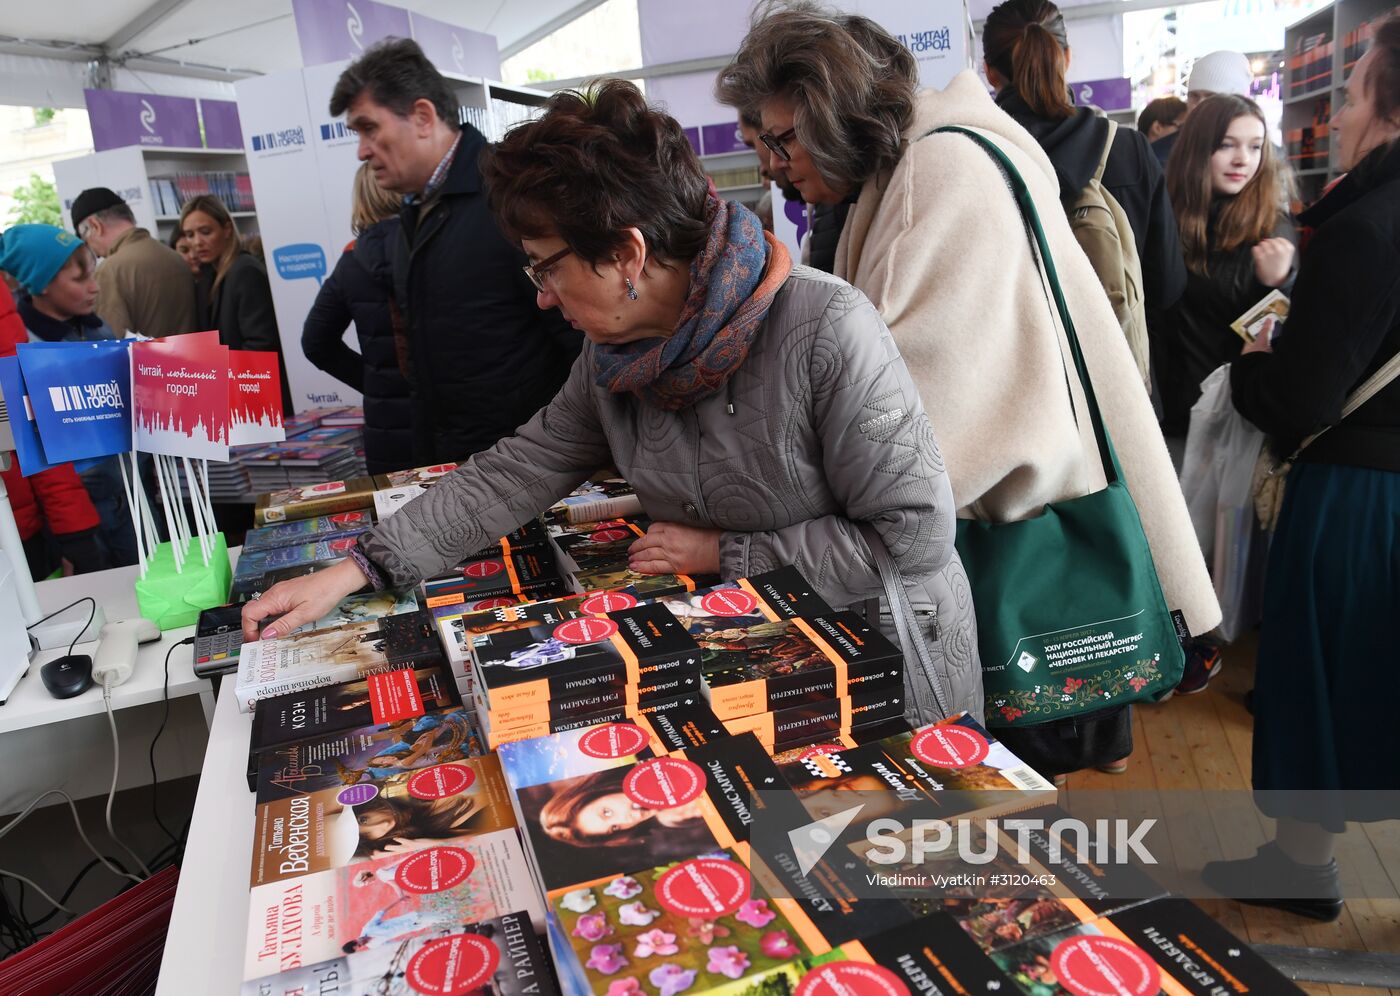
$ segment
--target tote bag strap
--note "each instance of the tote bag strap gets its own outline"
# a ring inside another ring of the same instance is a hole
[[[1075,369],[1083,391],[1099,451],[1106,482],[1110,484],[1122,481],[1122,472],[1101,414],[1079,341],[1037,209],[1026,183],[1012,162],[997,145],[978,132],[961,126],[943,126],[928,133],[953,133],[965,135],[990,155],[999,167],[1016,198],[1031,245],[1032,254],[1051,290],[1055,306],[1069,346]]]
[[[1304,439],[1285,463],[1290,464],[1294,462],[1303,450],[1362,406],[1400,375],[1400,352],[1390,359],[1350,395],[1345,400],[1343,409],[1337,423],[1325,427]]]
[[[942,714],[934,719],[946,718],[950,715],[948,701],[944,693],[931,655],[919,629],[917,617],[909,598],[902,576],[878,530],[868,522],[856,522],[857,526],[869,549],[883,584],[886,599],[906,661],[906,667],[913,665],[922,673]],[[873,612],[867,616],[873,626],[879,618]]]

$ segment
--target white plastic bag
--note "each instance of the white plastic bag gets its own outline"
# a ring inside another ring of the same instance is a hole
[[[1192,409],[1181,476],[1182,487],[1204,556],[1211,566],[1214,585],[1222,610],[1221,636],[1232,641],[1257,620],[1265,541],[1258,529],[1253,510],[1252,475],[1265,436],[1234,409],[1230,389],[1228,364],[1213,371],[1202,383],[1202,395]]]

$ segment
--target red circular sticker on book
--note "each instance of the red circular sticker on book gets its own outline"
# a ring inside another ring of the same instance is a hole
[[[339,493],[344,491],[346,488],[344,481],[333,481],[304,487],[300,489],[303,494],[309,495]]]
[[[756,598],[748,592],[738,588],[729,588],[711,592],[702,597],[700,604],[702,609],[710,615],[723,617],[747,615],[755,610],[758,603]]]
[[[328,545],[329,549],[336,552],[340,552],[348,550],[354,547],[357,541],[356,537],[346,537],[329,541]]]
[[[820,744],[818,745],[813,745],[801,751],[797,759],[799,761],[804,761],[811,757],[819,755],[834,755],[847,748],[838,744]]]
[[[466,565],[463,569],[463,576],[474,578],[485,578],[494,576],[504,571],[506,567],[502,561],[493,559],[477,561]]]
[[[794,996],[910,996],[910,991],[903,981],[893,972],[878,965],[849,961],[827,963],[812,970],[802,977],[794,992]]]
[[[618,625],[606,617],[588,616],[569,620],[556,626],[552,633],[553,637],[563,643],[578,645],[596,643],[608,639],[618,631]]]
[[[662,874],[656,881],[654,889],[657,903],[667,912],[679,916],[711,919],[735,913],[750,897],[750,876],[748,870],[739,862],[710,858],[700,858],[686,861]]]
[[[591,543],[601,544],[618,541],[636,535],[629,530],[617,527],[599,529],[590,535]]]
[[[1075,996],[1148,996],[1161,990],[1160,970],[1147,954],[1129,942],[1106,936],[1077,936],[1064,941],[1055,948],[1050,959],[1051,968],[1060,984]]]
[[[581,752],[590,757],[601,759],[612,759],[636,754],[647,746],[650,737],[641,729],[632,723],[607,723],[588,730],[579,738],[578,747]]]
[[[512,606],[512,605],[517,604],[516,600],[508,597],[496,597],[494,598],[485,599],[472,603],[469,607],[470,610],[481,610]]]
[[[499,949],[488,940],[474,934],[457,934],[431,941],[425,945],[410,959],[406,969],[405,980],[413,991],[428,996],[462,996],[484,987],[496,972],[500,959]]]
[[[979,763],[989,755],[989,745],[986,739],[976,732],[965,727],[953,725],[929,727],[916,734],[911,746],[914,756],[925,763],[944,768],[963,768]]]
[[[704,771],[696,763],[680,758],[663,757],[645,761],[635,766],[623,779],[623,792],[633,802],[654,810],[671,808],[689,803],[702,795],[705,783]]]
[[[638,599],[626,592],[604,592],[599,594],[588,597],[581,602],[579,607],[582,612],[593,614],[600,614],[632,608],[638,604]]]
[[[442,476],[456,469],[458,465],[455,463],[446,463],[423,468],[418,472],[421,476],[428,477]]]
[[[459,847],[439,846],[413,852],[397,866],[394,878],[397,885],[406,892],[417,894],[431,894],[451,889],[466,880],[474,869],[475,861],[471,853]]]
[[[367,513],[359,511],[353,511],[333,514],[327,517],[332,524],[339,525],[351,525],[370,522]]]
[[[464,765],[444,764],[425,769],[412,775],[407,782],[407,790],[410,796],[423,800],[434,800],[456,795],[468,789],[475,782],[475,773],[471,768]]]

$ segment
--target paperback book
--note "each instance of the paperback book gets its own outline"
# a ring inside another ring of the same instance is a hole
[[[249,711],[259,699],[365,678],[372,674],[441,661],[441,648],[429,615],[422,610],[344,626],[340,629],[296,634],[274,641],[259,641],[242,645],[234,691],[241,711]]]
[[[379,490],[412,487],[430,487],[443,477],[458,468],[458,464],[453,461],[439,464],[390,472],[385,474],[380,474],[373,477]]]
[[[652,683],[678,675],[698,675],[700,668],[699,648],[672,614],[661,606],[640,606],[601,616],[580,617],[556,624],[538,624],[522,629],[493,633],[477,642],[474,649],[478,695],[493,719],[524,712],[536,714],[540,704],[608,689],[628,692],[627,701],[642,701],[640,690]]]
[[[903,719],[905,706],[902,682],[885,689],[875,688],[838,698],[830,698],[739,718],[724,720],[723,725],[732,736],[750,731],[767,747],[776,752],[814,744],[859,730]]]
[[[453,761],[482,756],[485,750],[469,709],[457,706],[418,715],[286,744],[260,752],[257,802],[265,802],[327,788],[337,788],[381,781],[395,775]],[[373,677],[411,676],[413,671],[407,670]]]
[[[641,502],[632,486],[620,478],[611,478],[598,481],[585,482],[546,511],[542,518],[547,523],[567,523],[576,524],[607,519],[629,517],[642,514]]]
[[[559,571],[552,550],[540,548],[498,556],[481,557],[463,562],[444,576],[424,581],[422,586],[426,605],[431,608],[496,598],[525,595],[534,598],[547,598],[563,594],[567,584]]]
[[[492,754],[389,776],[379,781],[317,790],[257,804],[250,884],[256,886],[349,866],[385,855],[456,843],[516,826],[515,818],[498,760]]]
[[[255,790],[258,754],[289,744],[374,725],[382,725],[416,719],[427,714],[462,704],[450,671],[440,663],[423,666],[375,674],[356,680],[260,700],[254,711],[250,749],[249,789]]]
[[[783,792],[783,785],[776,766],[756,738],[746,735],[717,740],[674,754],[521,788],[516,794],[524,829],[545,890],[549,892],[683,860],[746,842],[753,817],[751,791]]]
[[[600,717],[622,710],[626,713],[645,710],[659,702],[685,697],[704,696],[703,679],[698,671],[670,673],[641,681],[635,686],[607,687],[567,698],[539,700],[501,710],[489,710],[479,688],[473,694],[479,724],[488,744],[498,744],[521,738],[531,731],[549,727],[554,732],[578,723],[598,721]]]
[[[556,996],[553,972],[526,912],[515,912],[459,927],[452,925],[396,941],[375,943],[331,959],[242,984],[241,996],[477,996]]]
[[[580,716],[545,721],[535,725],[494,730],[484,734],[488,750],[498,750],[508,744],[583,729],[602,724],[621,723],[641,723],[644,718],[656,724],[674,727],[669,736],[677,745],[674,749],[731,735],[713,715],[702,693],[696,692],[663,699],[635,703],[625,702],[610,708]],[[681,715],[670,715],[674,711]]]
[[[718,630],[696,637],[702,653],[702,665],[715,714],[724,720],[772,711],[783,707],[844,697],[857,690],[903,688],[904,663],[900,651],[856,613],[842,612]]]
[[[331,515],[280,523],[250,530],[246,534],[242,552],[243,556],[271,549],[339,539],[358,535],[373,527],[373,519],[367,511],[352,511]]]
[[[336,562],[346,557],[357,543],[356,536],[344,536],[339,538],[273,548],[251,553],[245,551],[239,556],[235,568],[235,578],[240,579],[261,575],[272,570],[325,562]]]
[[[542,904],[527,876],[519,840],[512,829],[459,840],[451,844],[381,856],[356,864],[253,887],[251,891],[243,977],[251,980],[428,935],[458,933],[464,925],[491,920],[516,911],[524,912],[536,931],[544,928]]]
[[[321,517],[343,512],[369,509],[373,507],[374,479],[367,477],[360,477],[341,481],[334,481],[301,487],[290,487],[262,495],[257,500],[254,510],[255,526],[262,526],[272,523]]]

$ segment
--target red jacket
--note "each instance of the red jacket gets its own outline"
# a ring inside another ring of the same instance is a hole
[[[26,478],[21,475],[17,460],[12,458],[11,467],[2,474],[22,540],[27,540],[39,532],[46,520],[53,534],[61,536],[94,529],[99,525],[99,515],[72,464],[59,465]],[[0,279],[0,357],[15,355],[17,344],[28,342],[28,334],[8,287]],[[22,417],[22,412],[13,412],[11,418]]]

